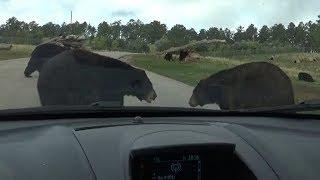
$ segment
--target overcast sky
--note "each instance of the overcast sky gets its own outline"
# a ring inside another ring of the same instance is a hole
[[[21,20],[28,22],[34,20],[40,24],[46,23],[50,21],[55,23],[70,22],[70,11],[73,10],[73,20],[81,22],[85,21],[95,26],[103,21],[112,22],[116,20],[121,20],[124,24],[130,19],[139,19],[145,23],[148,23],[154,20],[159,20],[171,27],[176,24],[182,24],[189,28],[193,27],[197,30],[202,28],[215,27],[229,28],[233,30],[240,25],[247,26],[252,23],[259,27],[264,24],[271,25],[278,23],[287,24],[292,21],[296,23],[302,21],[306,22],[311,20],[315,21],[320,13],[320,0],[0,0],[0,24],[4,23],[8,18],[14,16]]]

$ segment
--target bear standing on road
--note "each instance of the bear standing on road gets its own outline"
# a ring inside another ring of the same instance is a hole
[[[44,106],[51,105],[89,105],[96,102],[116,102],[123,106],[123,96],[128,95],[135,96],[140,100],[144,100],[150,103],[153,100],[157,97],[152,84],[144,71],[133,67],[119,60],[104,56],[99,55],[85,50],[78,49],[74,50],[69,50],[59,54],[43,65],[38,81],[37,86],[41,104]]]

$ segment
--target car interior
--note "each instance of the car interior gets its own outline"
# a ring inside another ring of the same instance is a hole
[[[114,111],[112,117],[107,113],[93,114],[81,114],[76,111],[72,114],[64,114],[60,111],[44,111],[36,116],[20,112],[10,116],[8,114],[1,116],[0,155],[1,162],[0,175],[1,179],[62,179],[93,180],[112,179],[135,180],[161,180],[184,179],[202,180],[213,179],[275,179],[315,179],[319,178],[320,158],[318,150],[320,146],[320,124],[318,120],[304,115],[289,116],[272,114],[246,113],[238,113],[205,112],[168,111],[172,113],[154,112],[146,113],[137,110],[124,114]]]

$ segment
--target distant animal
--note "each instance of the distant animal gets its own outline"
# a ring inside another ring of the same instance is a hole
[[[35,48],[31,55],[31,57],[26,68],[25,67],[24,73],[25,77],[31,77],[31,74],[36,71],[41,71],[43,64],[44,64],[50,59],[58,54],[59,54],[67,50],[68,50],[68,48],[52,43],[46,43],[40,45]]]
[[[221,71],[207,78],[200,81],[193,91],[193,94],[189,101],[190,106],[194,107],[199,105],[202,106],[208,104],[215,103],[219,105],[221,109],[225,110],[248,109],[252,108],[269,107],[294,104],[294,95],[291,81],[287,75],[278,67],[272,64],[264,62],[254,62],[241,65],[231,69]]]
[[[164,59],[168,61],[172,61],[173,59],[173,54],[171,53],[166,53],[164,57]]]
[[[185,59],[189,54],[190,53],[186,50],[181,50],[180,53],[179,59],[180,61],[184,61]]]
[[[298,74],[298,78],[300,81],[313,82],[315,81],[311,75],[307,73],[303,72],[301,72]]]
[[[116,102],[123,106],[123,96],[126,95],[136,96],[140,100],[144,100],[150,103],[153,100],[157,97],[152,84],[144,71],[133,67],[119,60],[104,56],[99,55],[85,50],[77,49],[72,50],[68,50],[54,57],[44,64],[38,79],[37,86],[38,92],[42,106],[55,105],[89,105],[98,102]]]

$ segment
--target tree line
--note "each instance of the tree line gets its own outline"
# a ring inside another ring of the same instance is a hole
[[[96,27],[84,22],[82,23],[76,22],[68,24],[64,23],[60,25],[49,22],[41,26],[34,21],[28,23],[20,20],[14,17],[8,19],[5,23],[0,25],[0,42],[30,44],[38,44],[42,42],[46,39],[61,35],[84,35],[87,39],[87,45],[94,49],[125,50],[135,52],[149,52],[151,44],[154,44],[157,50],[160,51],[176,46],[180,46],[190,42],[205,39],[225,39],[228,43],[222,46],[210,48],[211,47],[198,47],[199,51],[217,51],[217,49],[228,51],[242,51],[247,50],[251,52],[255,52],[262,48],[266,47],[280,49],[286,46],[285,51],[320,51],[320,15],[317,21],[301,22],[297,24],[291,22],[287,27],[280,23],[269,27],[265,25],[258,29],[253,23],[246,28],[240,25],[234,33],[229,28],[221,29],[223,28],[212,27],[208,29],[202,29],[198,32],[193,28],[188,29],[184,25],[178,24],[169,29],[166,25],[158,21],[154,21],[146,24],[138,20],[131,20],[125,24],[120,21],[110,22],[103,21]]]

